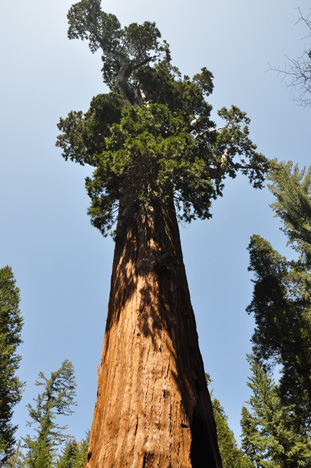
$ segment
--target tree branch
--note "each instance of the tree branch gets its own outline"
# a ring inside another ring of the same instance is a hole
[[[209,128],[201,132],[197,133],[194,137],[194,139],[198,139],[197,138],[204,135],[208,133],[218,132],[226,127],[218,127],[220,128],[213,129]]]

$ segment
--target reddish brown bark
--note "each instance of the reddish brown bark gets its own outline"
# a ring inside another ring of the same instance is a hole
[[[133,206],[119,218],[111,285],[111,289],[103,351],[98,378],[98,397],[96,402],[88,455],[85,468],[222,468],[218,450],[215,426],[210,399],[206,386],[203,364],[199,349],[194,315],[192,310],[180,245],[179,232],[174,209],[168,209],[155,204],[148,215],[143,217],[140,208]]]

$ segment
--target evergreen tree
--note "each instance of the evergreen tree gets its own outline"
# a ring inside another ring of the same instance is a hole
[[[86,460],[87,458],[88,449],[90,436],[90,432],[88,430],[86,438],[78,442],[78,454],[76,463],[73,468],[83,468]]]
[[[83,468],[84,464],[86,460],[89,440],[89,433],[86,438],[78,442],[72,438],[68,439],[63,450],[62,454],[59,458],[57,464],[57,468]]]
[[[297,431],[295,423],[294,407],[284,407],[278,392],[278,388],[273,379],[269,374],[252,355],[250,359],[252,375],[249,379],[248,385],[251,389],[253,393],[250,398],[249,403],[251,409],[250,413],[244,410],[242,422],[242,446],[245,452],[252,460],[256,467],[268,468],[272,467],[283,468],[311,467],[311,444],[309,439],[306,434]]]
[[[216,425],[219,448],[221,456],[223,468],[252,468],[253,465],[246,455],[244,456],[243,452],[239,449],[233,431],[230,429],[224,409],[220,404],[219,400],[213,397],[212,400],[213,413]],[[209,374],[205,373],[207,385],[210,385],[212,381]],[[213,393],[213,390],[211,390],[211,397]]]
[[[243,404],[242,411],[241,427],[242,429],[242,449],[245,454],[251,461],[251,466],[255,466],[255,467],[259,466],[260,459],[257,453],[258,439],[260,436],[255,419],[250,413],[247,408]]]
[[[93,99],[88,113],[70,112],[67,118],[60,120],[58,127],[63,133],[58,137],[57,144],[63,151],[63,157],[83,165],[88,164],[95,167],[93,178],[86,178],[86,187],[91,200],[90,214],[93,224],[106,234],[112,226],[118,205],[124,203],[127,207],[136,202],[148,209],[157,201],[161,204],[169,204],[174,200],[181,220],[189,221],[196,218],[209,219],[211,201],[222,194],[223,182],[226,177],[235,178],[239,170],[247,175],[255,187],[261,187],[268,164],[264,156],[256,152],[256,147],[249,138],[249,118],[235,106],[230,109],[220,109],[219,114],[225,125],[219,130],[211,119],[211,105],[204,100],[213,91],[212,74],[205,67],[191,79],[181,74],[171,63],[169,47],[166,41],[160,41],[161,35],[154,23],[146,22],[142,25],[134,23],[122,29],[116,16],[102,12],[99,0],[82,0],[71,7],[68,14],[69,27],[68,38],[88,40],[92,53],[101,48],[103,64],[103,80],[110,90],[110,94],[101,94]]]
[[[55,465],[56,453],[56,448],[63,443],[66,438],[64,432],[66,426],[62,427],[57,424],[55,420],[58,415],[69,415],[73,413],[72,406],[75,405],[75,386],[74,370],[71,361],[65,360],[56,372],[52,372],[49,379],[40,371],[39,378],[35,385],[43,387],[43,390],[34,401],[36,402],[36,406],[28,405],[29,415],[32,421],[28,422],[29,426],[35,425],[36,436],[32,437],[28,435],[24,440],[24,446],[27,450],[25,458],[25,466],[28,468],[50,468]]]
[[[73,468],[76,466],[78,455],[79,450],[77,442],[74,439],[70,438],[66,443],[61,457],[60,458],[57,464],[57,468]]]
[[[278,163],[276,159],[271,165],[272,169],[269,174],[270,181],[269,188],[272,193],[275,197],[275,201],[271,205],[276,214],[281,220],[283,224],[283,231],[288,238],[288,242],[299,254],[299,260],[305,268],[311,267],[311,167],[300,170],[296,164],[295,167],[291,161]]]
[[[123,29],[116,17],[101,10],[100,0],[82,0],[69,8],[69,39],[88,40],[92,53],[101,48],[103,64],[103,79],[110,92],[94,97],[87,112],[70,112],[67,118],[61,119],[58,126],[62,133],[57,141],[64,158],[94,167],[93,175],[85,181],[91,201],[89,212],[93,224],[105,235],[112,230],[116,241],[104,346],[98,378],[98,396],[91,433],[87,467],[110,466],[120,467],[179,466],[196,468],[204,464],[213,467],[221,467],[211,404],[207,389],[183,262],[176,216],[186,221],[210,218],[211,201],[222,194],[225,177],[235,178],[239,171],[248,176],[254,187],[261,187],[268,164],[249,138],[249,120],[245,113],[234,107],[218,112],[224,120],[223,128],[217,128],[211,118],[211,107],[205,99],[213,90],[212,75],[205,67],[192,78],[183,75],[172,65],[169,47],[154,23],[131,24]]]
[[[2,463],[1,467],[4,468],[26,468],[25,462],[24,461],[24,457],[23,453],[21,449],[21,440],[20,440],[15,448],[14,452],[10,457],[6,459],[6,461]]]
[[[289,260],[282,256],[265,240],[258,236],[253,236],[249,245],[250,259],[250,270],[255,273],[253,300],[247,310],[254,315],[256,326],[252,340],[254,352],[257,358],[270,365],[277,363],[281,366],[280,392],[285,406],[294,405],[295,409],[297,431],[304,427],[306,431],[311,431],[311,340],[311,320],[310,316],[311,304],[310,288],[311,284],[311,203],[310,199],[311,189],[311,170],[299,171],[297,166],[293,167],[292,163],[275,164],[275,168],[269,176],[271,183],[270,188],[276,199],[272,206],[276,214],[283,222],[283,229],[288,239],[289,245],[296,250],[299,256],[297,260]]]
[[[8,265],[0,270],[0,463],[5,461],[13,452],[15,440],[13,435],[18,427],[12,424],[13,408],[20,401],[23,385],[16,374],[21,358],[17,353],[17,348],[21,341],[21,333],[23,322],[19,307],[20,297],[20,293],[17,287],[12,270]]]
[[[218,441],[220,453],[221,455],[223,468],[252,468],[253,465],[249,459],[243,453],[238,447],[236,440],[233,433],[228,424],[227,417],[222,406],[220,404],[219,400],[212,398],[213,412],[217,430]]]

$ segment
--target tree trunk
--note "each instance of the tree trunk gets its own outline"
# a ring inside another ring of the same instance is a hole
[[[123,209],[121,204],[118,224],[106,329],[101,364],[98,374],[98,394],[91,432],[89,450],[85,468],[222,468],[210,398],[207,388],[202,360],[198,345],[198,339],[182,256],[178,226],[174,209],[155,203],[143,213],[142,205],[136,205]]]

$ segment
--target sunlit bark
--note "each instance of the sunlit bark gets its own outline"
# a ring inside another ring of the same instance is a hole
[[[158,203],[144,208],[140,205],[122,208],[121,204],[117,232],[107,322],[101,364],[98,375],[98,396],[95,409],[86,468],[144,468],[148,467],[179,468],[221,468],[211,404],[206,385],[202,360],[199,349],[195,320],[191,305],[181,248],[178,227],[174,208],[169,209]]]

